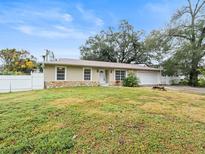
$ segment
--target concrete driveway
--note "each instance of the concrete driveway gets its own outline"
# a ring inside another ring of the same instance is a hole
[[[170,90],[174,90],[184,92],[192,93],[205,94],[205,88],[200,88],[185,86],[167,86],[166,89]]]

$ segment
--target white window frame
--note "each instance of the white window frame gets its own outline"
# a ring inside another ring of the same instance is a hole
[[[116,71],[125,71],[125,79],[127,76],[127,70],[123,69],[114,69],[114,81],[123,81],[121,80],[116,80]]]
[[[83,81],[92,81],[92,68],[88,67],[84,67],[83,70]],[[84,71],[85,69],[89,69],[90,71],[90,80],[85,80],[84,77]]]
[[[67,67],[63,66],[55,66],[55,81],[66,81],[67,79]],[[64,80],[57,80],[57,68],[65,68],[65,75]]]

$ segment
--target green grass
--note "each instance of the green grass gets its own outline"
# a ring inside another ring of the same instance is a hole
[[[190,94],[168,91],[169,92],[154,91],[149,88],[126,88],[80,87],[74,88],[52,89],[47,90],[15,93],[7,94],[0,94],[0,153],[95,153],[205,153],[205,95]]]

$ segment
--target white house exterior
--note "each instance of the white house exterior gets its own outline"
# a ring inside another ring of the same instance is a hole
[[[45,84],[47,88],[54,87],[58,87],[81,86],[87,86],[110,85],[121,85],[122,81],[128,74],[132,72],[138,77],[140,81],[140,85],[156,85],[160,84],[160,75],[161,77],[160,69],[144,66],[133,64],[116,63],[110,62],[91,61],[85,60],[63,59],[51,61],[44,62],[44,78]]]

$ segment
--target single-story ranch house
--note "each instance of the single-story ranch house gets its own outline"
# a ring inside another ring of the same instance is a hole
[[[51,61],[44,61],[44,75],[45,85],[47,88],[56,87],[80,86],[86,85],[88,86],[107,85],[121,85],[121,81],[129,74],[127,73],[133,72],[138,77],[140,81],[140,85],[155,85],[160,84],[160,69],[134,64],[128,64],[108,62],[92,61],[85,60],[63,59]]]

